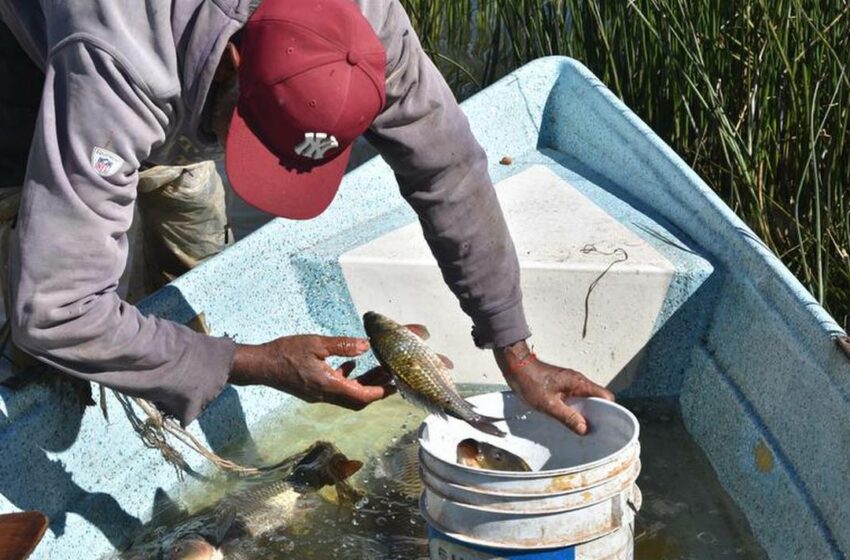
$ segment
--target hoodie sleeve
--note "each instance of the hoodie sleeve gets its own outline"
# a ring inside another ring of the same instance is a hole
[[[232,364],[236,344],[229,339],[204,336],[184,326],[145,315],[119,298],[115,291],[128,257],[127,231],[133,218],[139,164],[164,137],[169,114],[153,102],[138,78],[101,48],[79,41],[66,43],[51,54],[47,64],[43,99],[30,154],[20,211],[11,249],[12,332],[15,343],[31,354],[65,372],[151,401],[186,425],[222,390]]]
[[[488,173],[486,156],[470,130],[468,122],[441,74],[424,52],[406,14],[397,0],[376,0],[366,3],[368,19],[374,21],[378,14],[369,14],[379,3],[383,9],[383,23],[377,27],[379,36],[387,51],[387,105],[366,136],[394,170],[403,196],[417,213],[427,242],[440,267],[444,279],[459,300],[463,310],[473,320],[473,336],[478,347],[503,346],[525,339],[530,335],[523,311],[519,269],[516,252]]]

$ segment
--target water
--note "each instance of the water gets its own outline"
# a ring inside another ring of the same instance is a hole
[[[416,446],[412,435],[425,415],[396,395],[355,414],[329,405],[302,406],[296,415],[284,414],[267,422],[252,444],[243,446],[241,459],[274,462],[302,450],[320,438],[335,443],[345,455],[364,461],[364,467],[350,480],[366,496],[351,507],[341,506],[329,499],[306,499],[297,511],[297,522],[287,521],[285,527],[241,547],[238,558],[280,559],[296,556],[301,559],[427,559],[426,525],[418,511],[418,489],[410,478]],[[701,450],[689,437],[679,418],[646,411],[640,404],[625,403],[636,411],[641,422],[642,471],[638,484],[643,494],[643,505],[635,527],[635,557],[639,560],[692,560],[732,558],[759,560],[767,557],[754,540],[744,518],[724,492]],[[230,486],[220,480],[208,486],[187,488],[182,497],[190,512],[216,501]],[[481,387],[467,387],[465,393],[483,392]],[[333,491],[326,489],[321,495],[332,497]]]
[[[637,483],[643,495],[643,503],[635,528],[635,558],[639,560],[663,559],[668,560],[738,559],[755,560],[768,559],[766,554],[754,539],[744,516],[723,489],[703,452],[687,433],[680,418],[664,412],[652,412],[651,408],[628,402],[624,404],[635,412],[640,422],[642,471]]]

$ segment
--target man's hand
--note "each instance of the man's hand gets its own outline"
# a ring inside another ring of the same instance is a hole
[[[599,397],[614,401],[613,393],[594,383],[577,371],[554,366],[538,360],[524,341],[507,347],[494,350],[496,360],[509,386],[530,406],[561,421],[580,436],[588,433],[588,422],[575,409],[565,404],[564,399],[575,396],[582,397]]]
[[[356,366],[354,360],[343,363],[338,369],[334,369],[324,361],[331,356],[354,357],[361,355],[369,349],[369,343],[367,339],[311,335],[284,336],[268,343],[257,345],[238,345],[229,381],[236,385],[265,385],[288,393],[308,402],[326,402],[354,410],[360,410],[370,403],[392,394],[394,387],[389,385],[390,376],[380,368],[376,368],[355,379],[347,378]]]

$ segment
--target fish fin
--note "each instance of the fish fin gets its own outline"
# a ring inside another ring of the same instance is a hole
[[[445,367],[448,369],[453,369],[455,366],[453,362],[446,356],[441,354],[437,354],[440,359]]]
[[[405,327],[424,341],[428,340],[430,337],[430,333],[427,328],[423,325],[419,324],[409,324],[404,326]]]
[[[237,515],[237,508],[233,507],[227,507],[216,523],[211,536],[213,537],[214,541],[212,544],[216,547],[220,547],[224,541],[228,532],[235,522]]]
[[[155,492],[152,505],[153,518],[158,519],[174,519],[186,515],[187,511],[179,505],[176,501],[171,498],[165,490],[158,488]]]
[[[502,417],[495,417],[482,414],[477,411],[475,406],[474,406],[465,399],[463,400],[468,404],[470,413],[474,416],[476,420],[480,420],[488,422],[496,422],[508,420],[510,418]]]
[[[475,406],[471,404],[468,400],[464,399],[469,406],[471,411],[475,415],[476,419],[478,419],[489,422],[493,422],[504,421],[510,419],[516,419],[519,417],[506,418],[508,417],[495,417],[482,414],[477,411]]]
[[[499,421],[499,419],[494,419],[487,417],[479,416],[475,418],[467,421],[471,426],[480,431],[498,437],[505,437],[507,434],[492,423],[495,421]]]
[[[345,480],[352,476],[362,468],[363,464],[361,461],[348,459],[343,455],[341,461],[336,466],[337,474],[340,478],[340,480]]]
[[[0,515],[0,558],[12,560],[23,560],[31,554],[41,540],[49,524],[47,517],[39,511],[27,511]]]
[[[403,398],[415,406],[426,409],[430,412],[435,412],[432,405],[424,399],[404,381],[397,376],[394,376],[396,387]]]

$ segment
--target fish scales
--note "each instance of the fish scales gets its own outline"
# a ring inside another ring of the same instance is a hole
[[[399,325],[385,340],[380,349],[385,353],[387,362],[396,366],[390,366],[407,385],[416,392],[426,396],[429,401],[439,402],[447,406],[449,410],[465,420],[475,419],[476,414],[471,405],[459,396],[443,362],[416,334]]]
[[[377,313],[369,312],[364,315],[364,326],[369,337],[373,352],[384,369],[393,376],[402,395],[410,401],[432,412],[451,415],[467,422],[477,429],[493,435],[504,436],[504,432],[491,423],[503,419],[486,417],[476,412],[472,406],[460,396],[442,359],[422,339],[409,329]]]
[[[282,494],[295,491],[294,485],[286,481],[278,481],[273,483],[246,489],[231,496],[224,500],[244,508],[260,507],[265,502]]]

